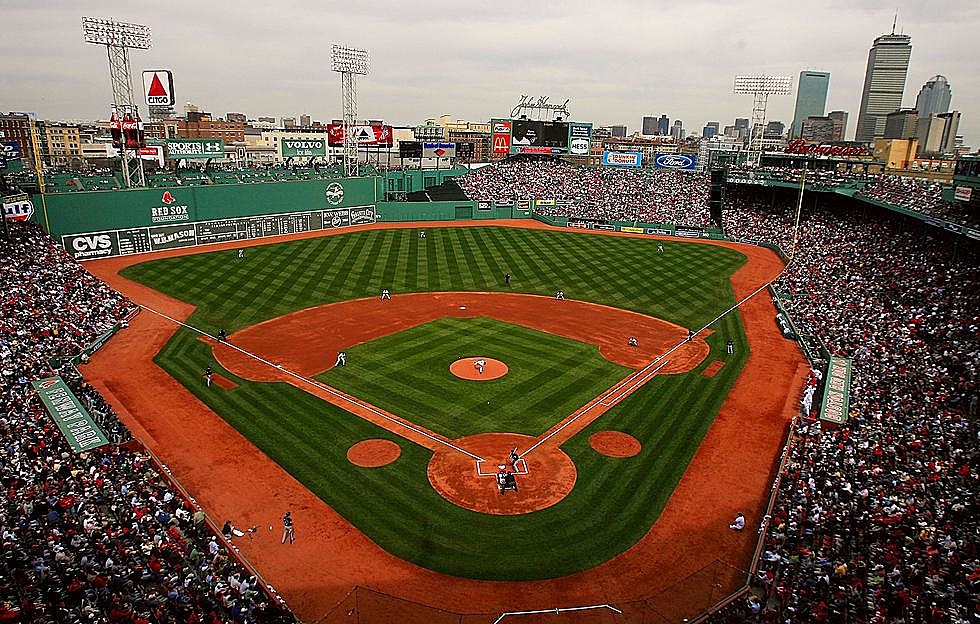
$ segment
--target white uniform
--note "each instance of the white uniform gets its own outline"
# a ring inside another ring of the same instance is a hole
[[[484,374],[484,370],[487,363],[486,360],[481,359],[473,362],[474,366],[480,375]]]
[[[381,293],[381,298],[382,300],[387,299],[391,300],[391,295],[389,290],[387,289],[383,289]]]
[[[342,351],[338,353],[336,361],[334,366],[346,366],[346,353]]]

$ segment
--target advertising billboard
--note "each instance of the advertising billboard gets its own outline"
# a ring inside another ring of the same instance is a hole
[[[283,137],[280,142],[283,157],[307,157],[326,156],[326,140],[322,138],[287,138]]]
[[[654,165],[656,169],[666,169],[684,171],[695,171],[697,168],[697,158],[695,155],[681,154],[657,154],[655,158]]]
[[[224,143],[222,139],[171,139],[166,141],[166,146],[167,158],[174,160],[185,158],[224,158]]]
[[[493,154],[510,154],[512,122],[510,120],[496,119],[491,120],[493,135]]]
[[[5,159],[9,161],[10,160],[20,159],[22,156],[20,142],[15,140],[5,140],[0,142],[0,152]]]
[[[423,144],[423,157],[428,158],[456,158],[456,143],[431,143],[427,142]]]
[[[588,123],[569,123],[569,138],[568,143],[569,149],[569,153],[575,155],[583,155],[591,153],[591,146],[592,124]]]
[[[146,104],[149,106],[173,106],[175,103],[175,97],[173,85],[173,76],[171,70],[145,70],[142,74]]]
[[[642,167],[642,152],[603,151],[602,161],[602,165],[622,167]]]
[[[359,145],[369,146],[390,147],[393,145],[393,136],[392,127],[388,125],[357,125],[352,127],[352,134]],[[332,147],[336,147],[343,146],[344,140],[344,130],[342,125],[336,124],[328,124],[328,144]]]

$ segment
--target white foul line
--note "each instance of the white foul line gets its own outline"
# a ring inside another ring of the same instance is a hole
[[[228,342],[224,340],[224,344],[252,358],[301,381],[314,386],[340,399],[356,406],[386,420],[423,436],[466,455],[478,461],[485,461],[484,459],[449,442],[400,420],[393,418],[369,405],[361,402],[354,397],[347,396],[314,379],[304,377],[292,371]],[[215,339],[205,332],[146,306],[141,304],[142,308],[161,317],[209,338]]]
[[[683,340],[642,368],[629,376],[604,393],[600,398],[584,409],[577,415],[534,444],[520,455],[524,457],[565,428],[589,412],[598,405],[610,407],[626,396],[630,392],[647,381],[664,367],[670,360],[665,361],[653,370],[648,372],[649,369],[681,347],[713,324],[745,303],[767,287],[779,277],[778,274],[774,279],[767,282],[719,315],[693,334],[690,339]],[[633,382],[627,391],[613,401],[609,403],[610,397],[622,390],[623,386]],[[643,379],[637,379],[640,375]]]

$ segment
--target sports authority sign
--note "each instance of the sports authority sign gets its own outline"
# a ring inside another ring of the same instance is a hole
[[[173,160],[185,158],[223,158],[225,153],[224,150],[224,141],[221,139],[172,139],[166,141],[167,158]]]
[[[631,152],[609,151],[603,151],[602,165],[622,167],[642,167],[642,152]]]
[[[283,157],[309,157],[326,156],[326,139],[310,138],[305,139],[293,138],[283,138],[280,142]]]
[[[683,154],[657,154],[655,158],[654,165],[656,169],[666,169],[684,171],[695,171],[697,168],[697,160],[696,156]]]
[[[175,100],[172,71],[168,70],[145,70],[142,74],[143,78],[144,90],[147,105],[152,106],[161,106],[165,107],[175,105]]]
[[[109,440],[85,408],[64,382],[60,376],[30,382],[46,409],[76,453],[109,444]]]

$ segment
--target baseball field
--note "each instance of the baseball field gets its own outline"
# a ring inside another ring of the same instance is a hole
[[[733,391],[755,348],[738,311],[716,318],[737,303],[732,277],[767,252],[672,240],[592,235],[534,227],[425,227],[378,228],[250,246],[240,259],[233,245],[166,255],[132,265],[132,259],[101,260],[88,266],[146,307],[147,339],[139,351],[154,349],[145,389],[107,372],[104,352],[92,361],[93,376],[206,509],[261,528],[254,544],[240,546],[301,613],[323,615],[325,600],[308,595],[316,588],[333,598],[360,566],[374,567],[377,554],[342,553],[349,570],[288,571],[301,560],[263,568],[264,550],[291,548],[278,543],[278,515],[292,508],[297,525],[296,551],[333,544],[353,531],[409,567],[391,566],[410,599],[429,603],[413,588],[417,578],[475,579],[463,598],[438,591],[428,598],[464,611],[497,607],[515,599],[473,595],[483,581],[562,583],[646,548],[662,514]],[[784,384],[755,407],[778,423],[799,359],[778,349],[782,377],[769,370],[762,377]],[[466,357],[502,362],[505,372],[493,379],[451,373],[450,366]],[[499,493],[495,477],[501,465],[516,473],[519,492]],[[395,580],[373,572],[355,583],[390,592]],[[147,392],[158,392],[165,405],[135,416]],[[779,266],[769,257],[751,280],[757,288]],[[281,488],[253,464],[271,461]],[[746,549],[742,541],[720,547],[717,557]],[[741,413],[744,428],[752,429],[758,414]],[[198,453],[177,452],[172,434]],[[748,460],[745,447],[731,457],[732,466]],[[217,373],[209,386],[201,375],[208,365]],[[630,586],[623,597],[643,596],[642,589]],[[522,458],[512,466],[507,456],[513,447]],[[221,329],[228,333],[227,344],[212,339]],[[124,334],[109,347],[126,348]],[[762,483],[772,463],[763,461]],[[343,350],[347,365],[334,366]]]

